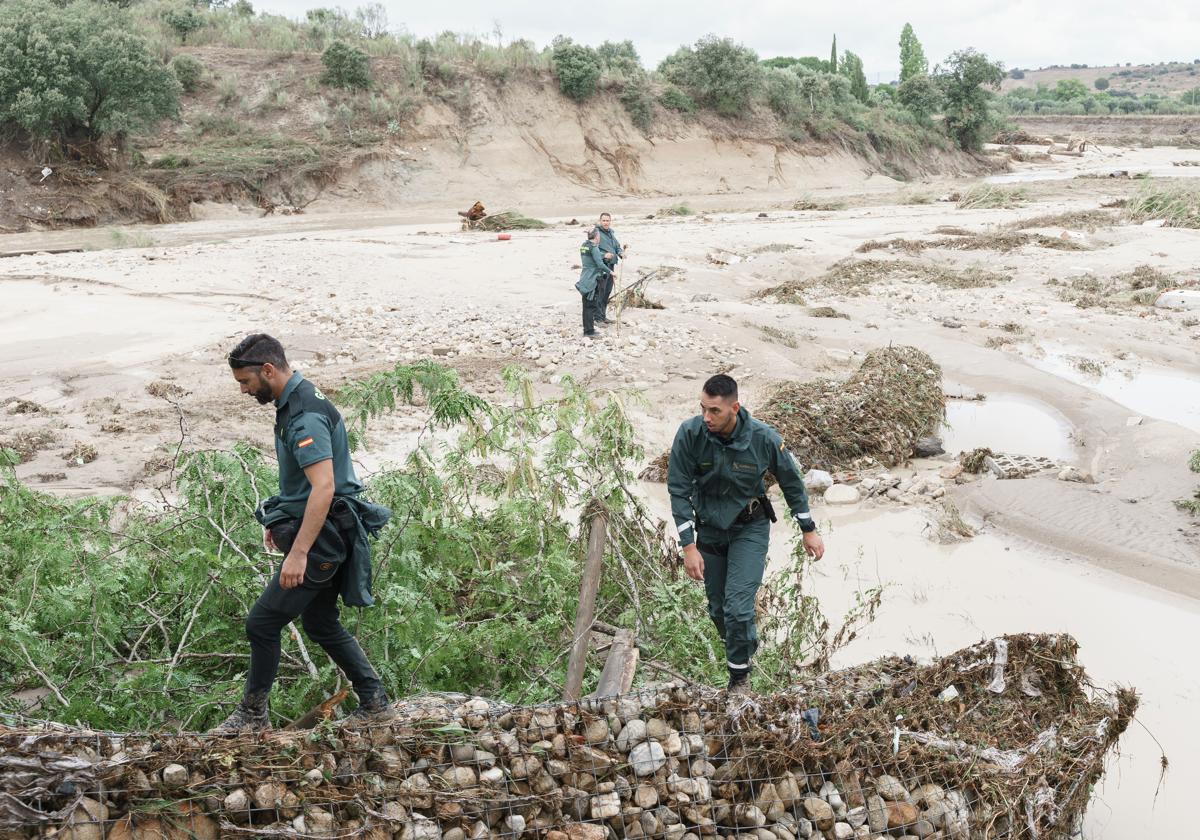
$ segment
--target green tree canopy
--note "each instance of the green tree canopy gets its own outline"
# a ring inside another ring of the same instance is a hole
[[[991,108],[992,90],[998,88],[1004,76],[1003,66],[998,62],[991,62],[985,54],[969,48],[952,53],[944,67],[939,68],[937,78],[945,98],[943,113],[945,129],[964,150],[979,150],[985,137],[997,119]]]
[[[910,77],[900,84],[897,90],[897,98],[904,108],[925,122],[940,109],[943,101],[942,91],[935,81],[925,74],[919,74]]]
[[[865,104],[869,97],[869,91],[861,58],[851,51],[844,51],[839,71],[844,76],[850,81],[852,95],[860,102]]]
[[[1063,79],[1058,81],[1053,91],[1053,97],[1060,101],[1081,100],[1085,98],[1089,95],[1089,91],[1083,83],[1076,79]]]
[[[901,69],[899,79],[901,83],[917,75],[928,74],[928,63],[921,44],[917,38],[910,23],[905,23],[899,40]]]
[[[180,86],[174,74],[154,55],[144,40],[132,32],[125,14],[109,5],[79,1],[63,7],[49,0],[6,0],[0,4],[0,129],[20,130],[37,139],[61,141],[80,136],[95,139],[107,134],[119,138],[131,132],[146,129],[161,119],[177,115]]]
[[[642,75],[644,72],[639,55],[632,41],[626,40],[620,42],[604,41],[596,50],[605,68],[611,70],[616,71],[628,78]]]
[[[322,83],[337,87],[349,89],[367,89],[370,85],[370,60],[367,54],[361,50],[342,41],[335,41],[326,48],[321,59],[325,69],[321,77]]]
[[[682,47],[662,62],[659,71],[671,82],[688,91],[701,103],[725,115],[734,115],[748,108],[763,86],[763,70],[754,51],[729,39],[709,35],[698,41],[694,48]]]
[[[573,43],[570,38],[560,36],[555,39],[551,60],[555,75],[559,78],[560,91],[577,101],[585,100],[594,94],[603,70],[601,55],[593,48]]]

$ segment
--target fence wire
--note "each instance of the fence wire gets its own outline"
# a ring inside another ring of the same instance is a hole
[[[702,840],[718,837],[748,840],[1046,838],[1068,835],[1083,812],[1090,786],[1136,705],[1136,697],[1097,698],[1085,690],[1068,637],[1022,636],[980,644],[926,667],[897,658],[816,678],[780,694],[756,697],[679,684],[651,687],[619,697],[517,708],[465,695],[428,695],[399,702],[397,719],[364,727],[329,721],[314,729],[218,737],[200,734],[99,732],[9,717],[0,721],[0,838],[72,838],[359,837],[407,840]]]

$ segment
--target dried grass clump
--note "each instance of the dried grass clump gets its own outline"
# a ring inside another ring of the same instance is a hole
[[[18,463],[26,463],[34,458],[39,452],[52,446],[57,440],[56,436],[50,431],[46,429],[39,429],[35,430],[23,430],[17,432],[7,439],[0,440],[0,449],[7,449],[12,451],[16,454]]]
[[[1189,186],[1172,186],[1145,189],[1127,203],[1126,211],[1131,221],[1140,222],[1151,220],[1164,220],[1167,227],[1191,228],[1200,228],[1200,189]]]
[[[776,428],[803,465],[832,471],[852,464],[859,458],[870,457],[889,467],[908,461],[917,439],[933,431],[946,415],[940,368],[926,353],[909,346],[891,346],[871,351],[848,380],[815,380],[781,383],[768,390],[764,403],[754,416]]]
[[[795,201],[791,208],[794,211],[836,211],[845,209],[849,205],[844,201],[816,201],[809,197],[805,197]]]
[[[963,468],[965,472],[972,474],[981,474],[986,468],[986,460],[996,454],[989,448],[985,447],[980,447],[968,452],[964,452],[960,454],[960,464]]]
[[[1010,277],[973,266],[961,270],[947,266],[909,260],[859,259],[850,257],[836,263],[824,274],[812,279],[792,280],[765,290],[758,296],[773,296],[784,302],[795,302],[802,299],[802,293],[813,288],[822,288],[848,295],[864,295],[873,285],[891,281],[909,281],[933,284],[944,288],[959,289],[990,287],[1010,281]]]
[[[619,294],[619,305],[622,310],[625,308],[635,308],[661,310],[666,308],[662,302],[650,299],[646,296],[646,292],[645,288],[630,288]]]
[[[647,465],[638,475],[639,479],[652,482],[665,483],[667,479],[669,463],[669,450],[662,453]]]
[[[1065,283],[1055,283],[1058,297],[1065,302],[1072,303],[1079,308],[1101,307],[1118,308],[1153,304],[1160,292],[1175,287],[1175,279],[1170,275],[1149,265],[1143,265],[1109,278],[1100,278],[1090,275],[1076,277]]]
[[[811,317],[841,319],[850,319],[849,315],[830,306],[818,306],[810,309],[808,313]]]
[[[901,238],[886,240],[871,240],[860,245],[856,252],[864,253],[874,250],[902,251],[915,256],[927,248],[943,248],[955,250],[991,250],[1006,253],[1027,245],[1034,245],[1050,249],[1075,251],[1088,250],[1083,244],[1071,239],[1001,230],[979,233],[964,232],[942,240],[913,240]]]
[[[534,230],[544,229],[550,227],[546,222],[524,215],[519,212],[509,210],[490,215],[470,223],[470,228],[488,231]]]
[[[1022,187],[1012,187],[1008,188],[989,184],[979,184],[972,188],[960,198],[957,209],[1011,209],[1023,203],[1027,197],[1027,190]]]
[[[1098,209],[1093,210],[1071,211],[1062,213],[1042,215],[1013,222],[1006,226],[1014,230],[1024,230],[1036,228],[1063,228],[1075,230],[1085,230],[1091,232],[1103,227],[1111,227],[1119,224],[1119,218],[1114,214]]]

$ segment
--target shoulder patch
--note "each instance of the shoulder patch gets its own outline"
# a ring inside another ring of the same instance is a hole
[[[780,451],[784,451],[786,448],[786,446],[783,440],[781,438],[779,447]]]
[[[327,398],[320,389],[314,386],[313,394],[317,399],[322,400],[326,400]]]
[[[314,444],[314,440],[312,437],[308,437],[297,442],[297,448],[303,448],[310,445]]]

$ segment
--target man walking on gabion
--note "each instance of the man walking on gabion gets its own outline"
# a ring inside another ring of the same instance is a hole
[[[275,446],[279,470],[279,494],[264,501],[254,515],[264,527],[264,545],[286,557],[244,621],[252,652],[243,697],[235,712],[212,732],[222,734],[270,729],[267,701],[281,661],[280,632],[298,616],[307,635],[320,645],[351,681],[360,703],[352,716],[356,723],[382,721],[391,717],[391,707],[380,680],[355,639],[339,622],[338,596],[349,606],[369,606],[372,602],[369,538],[387,523],[391,511],[360,499],[362,488],[354,473],[345,424],[336,407],[310,382],[291,370],[280,342],[265,333],[247,336],[227,358],[241,392],[276,407]]]
[[[754,619],[755,598],[764,574],[771,522],[776,518],[762,479],[768,471],[777,479],[793,517],[803,533],[804,549],[817,560],[824,554],[823,542],[810,513],[805,486],[798,467],[775,428],[753,418],[738,401],[737,383],[723,373],[705,381],[700,398],[701,414],[680,424],[669,456],[668,491],[688,576],[705,584],[709,614],[725,644],[730,692],[748,693],[752,657],[759,644]]]

